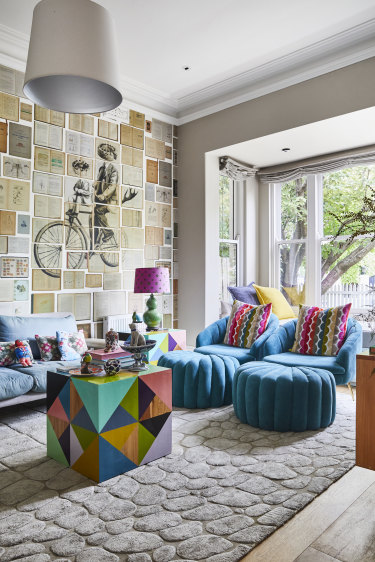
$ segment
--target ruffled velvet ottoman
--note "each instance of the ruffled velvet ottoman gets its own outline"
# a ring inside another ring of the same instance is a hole
[[[178,407],[203,409],[232,404],[232,385],[234,373],[241,363],[233,357],[213,355],[206,355],[191,351],[173,351],[164,354],[158,361],[158,365],[172,369],[172,405]]]
[[[242,422],[262,429],[280,431],[296,431],[314,430],[326,427],[334,422],[336,409],[336,390],[335,379],[329,371],[317,368],[297,367],[292,367],[266,362],[252,362],[241,366],[236,372],[233,381],[233,404],[236,415]]]

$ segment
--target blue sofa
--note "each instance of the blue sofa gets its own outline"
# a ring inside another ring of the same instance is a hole
[[[291,367],[308,367],[324,369],[330,371],[333,375],[335,379],[336,385],[344,385],[349,383],[355,377],[356,371],[356,354],[362,350],[362,328],[359,322],[349,317],[345,340],[337,356],[322,356],[306,355],[289,352],[294,342],[297,319],[289,321],[282,326],[269,337],[265,343],[264,348],[264,356],[263,361]]]
[[[196,342],[196,346],[195,351],[207,355],[230,356],[235,358],[242,364],[252,361],[263,359],[265,352],[265,344],[270,336],[276,331],[279,325],[278,318],[272,312],[269,321],[266,330],[253,344],[249,349],[231,346],[223,343],[229,317],[228,316],[217,321],[210,325],[197,335]]]
[[[76,320],[72,314],[49,315],[11,316],[0,315],[0,342],[16,341],[16,339],[29,340],[35,363],[30,367],[23,367],[19,364],[15,364],[8,367],[0,367],[0,408],[13,404],[41,399],[46,396],[46,389],[47,371],[55,371],[60,367],[76,367],[80,364],[80,360],[66,362],[58,361],[41,362],[39,349],[35,339],[35,334],[43,336],[54,336],[57,329],[72,332],[77,332]]]

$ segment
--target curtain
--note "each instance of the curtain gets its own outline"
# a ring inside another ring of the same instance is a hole
[[[282,183],[296,179],[309,174],[321,174],[349,167],[375,163],[375,144],[367,147],[361,147],[350,151],[346,151],[308,159],[303,161],[294,162],[272,167],[260,169],[257,173],[259,180],[263,183]]]
[[[247,164],[242,163],[231,158],[227,156],[219,157],[219,168],[221,172],[222,172],[230,178],[236,180],[244,180],[250,177],[254,177],[258,169],[254,167]]]

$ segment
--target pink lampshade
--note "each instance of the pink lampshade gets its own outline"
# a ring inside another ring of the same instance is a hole
[[[134,293],[170,293],[169,271],[168,268],[148,267],[150,268],[137,268],[135,272]]]

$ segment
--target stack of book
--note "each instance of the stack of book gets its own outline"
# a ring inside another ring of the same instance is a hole
[[[106,362],[110,359],[118,359],[120,362],[121,368],[124,369],[133,365],[134,361],[132,354],[121,349],[117,351],[111,352],[113,351],[106,352],[102,349],[98,349],[96,350],[90,351],[92,358],[91,365],[95,365],[105,367]]]

